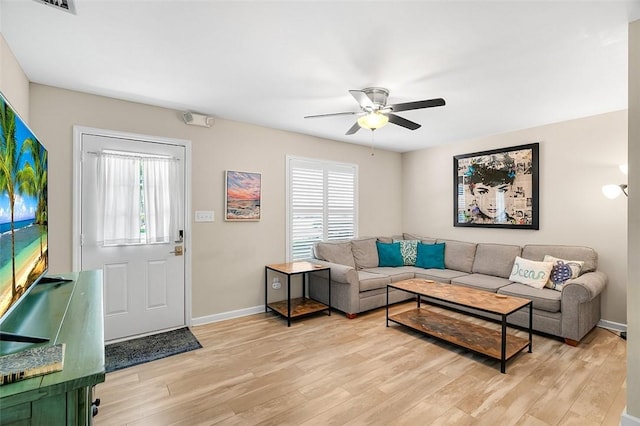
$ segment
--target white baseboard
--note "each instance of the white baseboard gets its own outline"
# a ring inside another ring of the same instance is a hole
[[[192,318],[191,325],[202,325],[250,315],[264,312],[264,305],[260,305],[252,307],[237,310],[196,318]],[[625,324],[615,322],[606,320],[600,320],[597,325],[599,327],[620,332],[627,332],[627,325]]]
[[[625,409],[621,417],[620,425],[623,426],[640,426],[640,418],[633,416],[629,415],[626,410],[626,406]]]
[[[242,317],[259,313],[263,313],[265,310],[264,304],[259,306],[252,307],[211,315],[197,318],[193,318],[191,324],[195,326],[207,324],[226,320],[236,318]]]
[[[627,329],[627,325],[625,324],[615,322],[606,320],[600,320],[597,325],[599,327],[611,330],[621,332],[625,332],[626,334]]]

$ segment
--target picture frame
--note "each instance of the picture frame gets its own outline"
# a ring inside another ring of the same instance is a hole
[[[255,172],[247,172],[226,170],[225,173],[225,221],[261,221],[261,173]]]
[[[539,230],[539,143],[521,145],[454,156],[453,161],[454,194],[453,201],[453,218],[455,227],[504,228]]]

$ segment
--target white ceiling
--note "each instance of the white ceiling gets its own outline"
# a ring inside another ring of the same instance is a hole
[[[344,135],[354,122],[354,117],[345,116],[304,120],[305,115],[359,110],[348,90],[378,85],[390,89],[390,104],[441,97],[448,102],[444,107],[397,113],[423,125],[415,132],[390,124],[375,132],[375,146],[401,152],[627,108],[627,23],[640,18],[640,1],[564,1],[320,1],[74,0],[76,15],[30,0],[0,0],[0,30],[30,81],[53,86],[181,110],[363,145],[371,144],[371,132],[363,129],[351,136]]]

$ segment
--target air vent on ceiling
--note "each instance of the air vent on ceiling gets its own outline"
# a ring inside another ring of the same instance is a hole
[[[39,3],[49,6],[74,14],[76,14],[75,6],[74,4],[74,0],[33,0]]]

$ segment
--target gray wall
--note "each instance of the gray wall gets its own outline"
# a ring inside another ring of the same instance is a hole
[[[0,89],[24,121],[29,122],[29,82],[4,38],[0,33]]]

